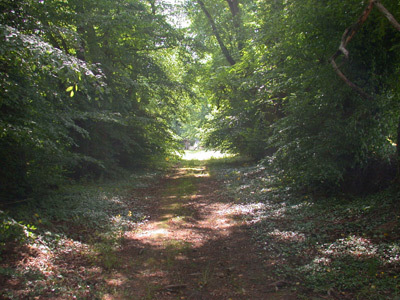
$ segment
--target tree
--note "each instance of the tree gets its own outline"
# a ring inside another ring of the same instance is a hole
[[[251,61],[254,57],[254,44],[250,45],[250,41],[254,35],[251,26],[246,24],[249,19],[249,12],[252,8],[250,2],[239,3],[239,1],[216,1],[212,2],[198,1],[188,2],[189,15],[192,20],[193,42],[196,53],[199,57],[208,57],[204,71],[203,85],[206,89],[205,93],[210,103],[215,106],[215,111],[206,127],[205,141],[208,146],[218,148],[225,151],[238,152],[259,158],[263,157],[268,151],[265,144],[268,133],[268,123],[265,119],[269,119],[272,109],[261,104],[258,97],[265,92],[258,89],[255,78],[251,74],[257,68],[256,61]],[[200,44],[199,38],[205,42]],[[197,54],[199,52],[208,54]]]
[[[239,2],[241,26],[232,24],[232,9],[227,0],[204,4],[213,15],[195,7],[198,1],[192,1],[189,7],[193,22],[192,30],[200,36],[205,37],[204,48],[197,48],[208,53],[210,58],[206,63],[208,67],[205,81],[210,97],[216,108],[214,116],[209,126],[208,144],[226,150],[249,154],[258,158],[268,155],[266,160],[287,181],[307,185],[331,187],[362,177],[373,162],[388,160],[394,154],[391,142],[396,140],[399,86],[396,82],[399,54],[395,50],[399,43],[399,36],[396,29],[391,23],[397,16],[386,19],[375,9],[355,36],[350,29],[344,36],[343,31],[356,21],[366,7],[362,1],[321,1],[257,2],[245,1]],[[329,59],[336,50],[342,36],[353,37],[348,50],[351,54],[347,64],[334,60],[346,78],[366,94],[374,95],[375,100],[367,99],[353,88],[349,88],[333,71]],[[230,62],[215,34],[216,30],[234,59],[234,64]],[[387,11],[397,13],[395,2],[381,1]],[[242,26],[242,35],[235,34],[236,29]]]
[[[49,185],[55,184],[62,175],[63,167],[72,156],[66,154],[67,149],[73,142],[67,131],[73,128],[85,135],[81,128],[76,128],[73,119],[83,112],[71,110],[72,95],[77,92],[101,96],[100,89],[103,84],[101,71],[95,67],[66,54],[50,45],[37,36],[30,34],[26,34],[8,25],[0,24],[0,34],[3,42],[0,47],[1,95],[0,118],[0,149],[2,158],[0,178],[2,183],[1,190],[1,198],[6,199],[26,195],[30,192]]]
[[[327,61],[330,56],[329,49],[338,49],[332,42],[340,40],[344,29],[356,19],[365,8],[355,1],[338,4],[334,1],[325,4],[312,3],[312,7],[318,11],[318,17],[307,14],[310,9],[309,3],[293,3],[284,8],[292,17],[282,20],[284,26],[292,29],[290,36],[284,35],[279,47],[286,45],[285,53],[290,60],[286,61],[282,69],[287,75],[287,85],[290,89],[288,101],[285,105],[286,116],[275,125],[275,133],[272,140],[278,149],[275,162],[285,170],[284,176],[288,179],[307,185],[311,183],[318,186],[335,187],[339,184],[359,181],[360,185],[355,188],[362,191],[367,185],[380,184],[379,179],[374,182],[362,183],[362,178],[367,178],[371,174],[366,174],[369,164],[387,159],[393,155],[393,148],[389,140],[394,140],[397,109],[395,91],[398,87],[392,84],[400,56],[393,49],[400,41],[390,24],[383,19],[374,17],[369,20],[352,42],[350,51],[353,55],[347,64],[342,67],[348,78],[368,94],[374,94],[376,100],[368,99],[344,85],[332,70]]]
[[[172,121],[179,117],[183,109],[176,99],[186,90],[178,81],[180,72],[176,59],[169,61],[163,57],[172,57],[180,37],[179,33],[169,24],[156,3],[133,0],[107,1],[25,1],[2,1],[1,37],[4,42],[0,48],[1,86],[2,90],[0,120],[1,130],[0,151],[3,157],[1,181],[6,183],[1,188],[2,199],[28,196],[57,185],[62,180],[71,176],[76,179],[115,175],[123,169],[132,169],[150,162],[157,157],[171,154],[180,146],[172,129]]]

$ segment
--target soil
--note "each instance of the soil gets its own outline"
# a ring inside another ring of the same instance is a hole
[[[223,182],[211,175],[205,164],[196,164],[192,162],[190,167],[176,166],[165,176],[151,183],[148,187],[132,190],[129,202],[131,211],[145,211],[148,221],[139,223],[133,230],[124,233],[121,246],[116,251],[112,250],[107,257],[101,256],[92,257],[89,247],[83,243],[69,239],[59,243],[55,252],[29,246],[13,247],[3,253],[4,259],[0,259],[0,267],[4,270],[19,268],[37,270],[21,277],[0,274],[0,299],[102,299],[106,300],[121,299],[169,299],[218,300],[297,299],[296,294],[290,291],[290,285],[273,278],[271,270],[271,263],[257,255],[262,251],[252,239],[251,229],[244,219],[246,212],[241,205],[225,195]],[[1,290],[11,292],[13,296],[9,297]]]
[[[211,176],[204,164],[190,168],[178,167],[152,187],[133,191],[134,196],[141,198],[141,203],[145,203],[149,221],[143,224],[134,231],[125,233],[123,247],[118,255],[122,262],[119,267],[105,278],[108,285],[115,287],[114,293],[105,295],[104,299],[230,299],[297,299],[295,295],[285,288],[285,282],[278,282],[269,276],[269,265],[257,256],[257,246],[252,240],[248,225],[244,222],[240,212],[233,200],[223,195],[223,184]]]

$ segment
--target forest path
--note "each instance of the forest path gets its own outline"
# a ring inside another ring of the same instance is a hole
[[[223,185],[210,174],[205,164],[191,162],[190,166],[177,166],[166,176],[149,188],[138,189],[133,192],[146,206],[146,212],[150,217],[149,221],[138,227],[135,231],[126,233],[122,248],[118,255],[123,264],[105,278],[108,285],[115,288],[115,293],[106,295],[104,299],[229,299],[295,299],[283,291],[276,291],[267,277],[268,273],[266,267],[257,255],[256,247],[252,241],[248,226],[243,222],[236,204],[221,193]]]

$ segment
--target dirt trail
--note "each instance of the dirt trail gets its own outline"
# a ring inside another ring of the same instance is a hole
[[[231,201],[217,192],[222,188],[222,184],[210,176],[205,165],[185,168],[178,167],[153,187],[134,191],[136,196],[145,204],[150,220],[133,232],[127,233],[119,257],[123,263],[106,280],[109,286],[114,287],[115,293],[106,295],[105,299],[246,299],[294,299],[288,293],[277,291],[268,277],[267,266],[258,258],[247,227],[241,220],[240,215]]]

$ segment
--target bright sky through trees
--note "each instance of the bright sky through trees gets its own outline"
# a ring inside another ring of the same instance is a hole
[[[15,204],[17,200],[36,203],[71,184],[115,180],[144,169],[175,161],[178,154],[198,140],[202,147],[249,158],[260,164],[261,171],[249,170],[249,180],[260,179],[260,199],[287,200],[274,192],[276,183],[291,195],[301,192],[296,201],[302,202],[303,195],[368,195],[392,186],[396,196],[383,196],[372,204],[378,206],[388,197],[397,202],[396,209],[383,208],[393,214],[399,211],[400,153],[400,24],[399,0],[267,0],[55,0],[1,0],[0,5],[0,193],[0,204]],[[337,273],[326,272],[311,283],[328,281],[319,291],[335,291],[330,284],[335,277],[343,276],[342,289],[355,288],[366,293],[351,299],[386,299],[399,296],[400,278],[385,279],[382,286],[374,285],[379,294],[369,297],[379,266],[377,261],[370,261],[361,273],[344,273],[340,264]],[[374,231],[380,230],[385,242],[400,240],[400,234],[385,229],[398,227],[398,213],[382,222],[368,222]],[[368,213],[374,218],[370,205],[364,206],[362,198],[346,220],[359,229],[367,228],[358,219]],[[329,225],[338,224],[334,214],[324,234],[340,237]],[[347,283],[355,274],[366,281],[359,286]],[[237,190],[252,195],[250,186],[243,182],[243,187]],[[282,228],[283,232],[304,231],[305,227],[298,229]],[[12,224],[5,216],[4,231]],[[0,265],[0,276],[9,272],[4,268]],[[238,184],[245,177],[234,176]],[[346,228],[342,243],[350,233]],[[400,266],[391,271],[397,276]],[[42,205],[44,211],[55,208]],[[315,238],[305,244],[315,245]],[[331,242],[323,238],[320,245]],[[70,200],[62,196],[62,203]],[[313,283],[307,290],[315,290]],[[226,175],[239,175],[229,171]],[[397,243],[392,249],[400,249]]]
[[[187,17],[182,7],[184,3],[184,0],[159,0],[164,3],[172,6],[171,8],[167,9],[167,11],[168,21],[172,23],[175,26],[179,28],[184,28],[190,25],[190,21]]]
[[[389,164],[382,174],[392,174],[400,153],[399,101],[400,89],[398,82],[400,35],[396,20],[400,19],[397,1],[326,0],[294,1],[210,0],[134,0],[112,1],[77,0],[59,1],[9,0],[0,3],[1,66],[0,155],[3,159],[0,171],[0,182],[5,182],[3,197],[27,197],[32,193],[58,184],[67,178],[82,179],[96,179],[119,174],[121,170],[136,169],[154,160],[171,157],[190,139],[200,139],[207,147],[225,152],[242,154],[266,162],[287,182],[329,188],[360,179],[377,162],[383,166]],[[350,34],[341,45],[343,32]],[[181,29],[190,23],[190,31]]]

